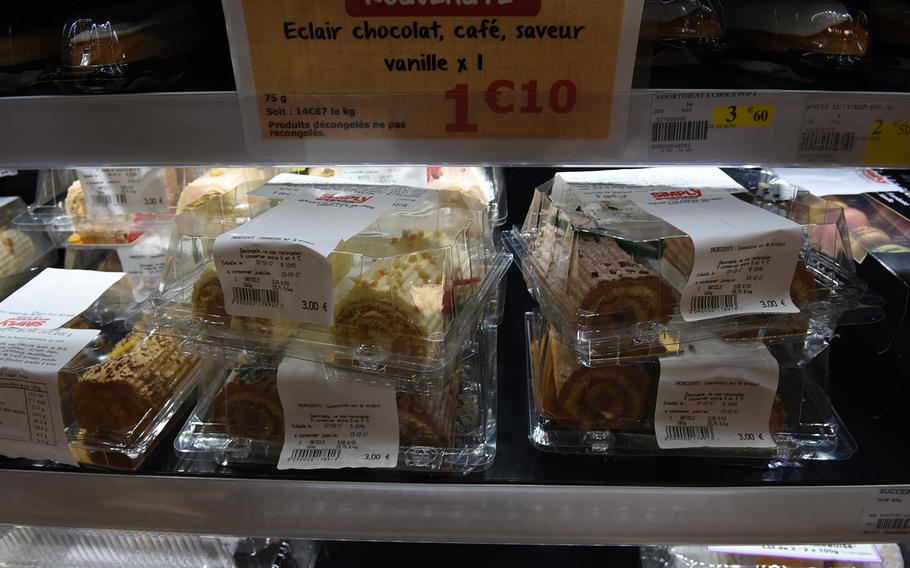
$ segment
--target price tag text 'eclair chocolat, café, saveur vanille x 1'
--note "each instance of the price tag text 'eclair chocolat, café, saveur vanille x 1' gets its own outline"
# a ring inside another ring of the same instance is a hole
[[[305,2],[298,0],[234,0],[228,3],[228,16],[242,14],[246,37],[237,37],[239,90],[246,100],[256,98],[254,123],[258,122],[263,139],[288,141],[325,138],[494,139],[567,138],[608,138],[611,133],[611,112],[616,101],[612,93],[629,89],[633,58],[619,55],[633,50],[640,12],[624,3],[605,0],[570,2],[543,0],[325,0]]]

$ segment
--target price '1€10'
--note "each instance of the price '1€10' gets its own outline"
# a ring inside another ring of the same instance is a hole
[[[517,113],[522,114],[541,114],[545,113],[564,114],[569,113],[575,108],[577,100],[577,88],[574,82],[564,79],[555,81],[547,87],[540,86],[537,80],[529,80],[517,86],[516,81],[505,79],[492,80],[482,92],[472,92],[468,83],[460,83],[445,92],[446,99],[452,102],[454,114],[451,122],[445,123],[446,132],[479,132],[479,127],[476,116],[471,116],[471,98],[481,96],[483,104],[482,109],[499,114]]]

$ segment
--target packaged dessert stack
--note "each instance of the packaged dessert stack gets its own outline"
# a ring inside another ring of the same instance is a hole
[[[124,273],[48,268],[0,303],[0,381],[4,388],[4,419],[0,428],[0,456],[122,470],[137,469],[166,434],[177,425],[181,409],[193,401],[198,378],[211,374],[212,361],[205,361],[168,336],[130,331],[126,324],[136,304]]]
[[[320,176],[283,173],[252,192],[243,188],[205,199],[177,216],[177,229],[162,290],[151,298],[135,328],[194,342],[195,349],[225,363],[226,370],[208,385],[175,443],[187,457],[234,464],[265,463],[284,468],[393,467],[442,471],[468,471],[490,465],[495,447],[494,410],[496,298],[511,257],[496,246],[488,197],[477,198],[468,191],[413,186],[350,181],[321,169]]]
[[[841,210],[804,192],[747,191],[721,170],[713,168],[657,168],[561,174],[537,190],[523,227],[505,234],[541,311],[527,316],[532,442],[541,449],[577,453],[722,455],[786,460],[847,458],[854,445],[821,387],[826,381],[826,347],[841,316],[858,310],[866,289],[856,277]],[[864,318],[881,317],[881,306],[863,306]]]
[[[187,168],[84,168],[73,170],[48,170],[40,172],[35,203],[15,218],[16,227],[32,234],[45,233],[56,245],[65,248],[64,266],[68,268],[126,272],[138,302],[159,288],[175,217],[180,212],[209,195],[225,193],[240,185],[257,187],[279,171],[273,168],[218,168],[210,170]]]

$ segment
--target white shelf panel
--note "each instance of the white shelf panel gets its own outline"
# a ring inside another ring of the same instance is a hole
[[[119,165],[294,164],[320,163],[363,164],[463,163],[499,165],[619,165],[689,163],[795,165],[808,163],[798,157],[798,148],[807,103],[819,97],[895,109],[884,115],[910,122],[910,94],[894,94],[757,91],[757,95],[740,99],[770,101],[774,108],[774,120],[762,145],[718,139],[706,147],[719,148],[715,153],[697,149],[700,142],[694,142],[695,151],[666,154],[651,150],[652,110],[657,93],[706,93],[713,97],[722,91],[640,91],[627,95],[617,95],[618,102],[628,102],[628,122],[623,143],[583,140],[472,141],[468,140],[349,140],[267,141],[249,145],[242,126],[239,97],[234,93],[212,93],[0,98],[0,110],[6,135],[0,139],[0,167],[13,168]],[[837,165],[865,165],[861,140],[857,139],[855,152]],[[852,125],[857,132],[864,130],[874,114],[866,113]],[[709,142],[721,132],[712,130],[708,134]],[[730,99],[717,99],[719,105]]]
[[[193,94],[168,94],[58,97],[54,96],[0,98],[0,115],[3,121],[4,135],[0,140],[0,162],[11,168],[60,167],[86,165],[167,165],[244,162],[246,151],[240,125],[237,98],[234,93],[197,93]]]
[[[13,489],[0,493],[0,522],[41,525],[173,531],[244,536],[274,536],[308,538],[450,542],[572,544],[710,543],[715,544],[853,542],[869,540],[858,531],[860,517],[874,486],[855,486],[682,488],[666,487],[618,487],[515,485],[457,483],[363,483],[254,479],[170,477],[0,470],[0,486]]]

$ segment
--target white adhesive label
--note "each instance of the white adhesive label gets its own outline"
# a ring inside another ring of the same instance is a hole
[[[0,209],[1,209],[14,202],[19,199],[18,197],[14,196],[8,196],[4,197],[0,197]]]
[[[910,487],[901,487],[882,487],[871,490],[870,496],[863,511],[860,521],[860,534],[888,538],[893,536],[904,537],[910,534]]]
[[[381,184],[389,184],[416,187],[427,187],[428,183],[427,167],[382,167],[374,166],[352,167],[339,167],[327,166],[335,172],[335,177],[340,180]]]
[[[124,272],[104,272],[81,270],[47,268],[21,288],[0,303],[0,328],[8,327],[55,329],[60,327],[85,311],[103,294],[124,276]]]
[[[721,91],[669,92],[658,92],[652,98],[649,156],[651,160],[694,161],[724,162],[725,158],[741,159],[743,147],[748,147],[758,155],[767,155],[773,150],[775,127],[776,94],[767,92],[741,91],[725,92]]]
[[[682,356],[662,358],[655,413],[655,434],[659,448],[666,449],[709,447],[775,448],[775,444],[770,434],[769,423],[779,379],[779,364],[761,342],[753,346],[729,345],[719,341],[704,341],[697,344]]]
[[[904,192],[903,188],[870,168],[775,168],[774,173],[781,178],[790,183],[805,189],[816,196],[837,195],[854,195],[875,192],[895,191]]]
[[[168,233],[147,233],[141,237],[129,247],[118,247],[116,251],[123,271],[128,275],[133,286],[136,299],[141,301],[156,289],[161,281],[165,267],[170,237]]]
[[[334,469],[354,467],[381,468],[397,467],[399,446],[399,424],[395,390],[389,387],[369,386],[346,381],[336,382],[326,377],[326,366],[304,360],[285,358],[278,368],[278,388],[284,414],[285,437],[277,469]]]
[[[298,203],[326,208],[333,206],[351,209],[396,209],[405,210],[423,200],[427,194],[426,189],[397,185],[388,185],[360,182],[354,183],[342,179],[284,173],[274,177],[266,184],[250,192],[252,196],[283,200],[287,203]]]
[[[168,208],[167,195],[163,170],[159,168],[91,168],[75,170],[85,193],[87,210],[93,214],[118,214],[166,212]]]
[[[910,161],[910,104],[890,99],[886,102],[874,97],[813,96],[809,98],[803,120],[797,156],[800,161],[811,163],[889,165],[907,165]]]
[[[368,185],[333,185],[298,183],[293,174],[282,174],[252,194],[283,199],[283,204],[218,237],[213,248],[216,267],[225,297],[225,307],[228,314],[329,325],[334,322],[332,268],[327,257],[341,242],[354,236],[391,210],[403,211],[420,202],[426,194],[426,190],[396,186]]]
[[[719,168],[696,166],[681,166],[677,167],[660,167],[581,172],[558,172],[554,179],[553,193],[558,196],[568,189],[582,202],[596,202],[622,199],[630,193],[661,188],[675,189],[696,187],[729,192],[743,192],[744,188]]]
[[[881,563],[881,557],[873,544],[817,544],[815,545],[768,545],[746,546],[711,546],[707,548],[711,551],[723,553],[756,556],[768,556],[786,558],[823,560],[846,562],[869,563]]]
[[[76,465],[76,461],[69,450],[61,409],[58,381],[58,371],[98,335],[98,330],[62,329],[58,330],[0,329],[0,454],[10,457],[22,457],[37,460],[51,459],[61,463]]]
[[[799,309],[792,302],[789,291],[803,241],[803,231],[799,225],[785,218],[744,202],[726,193],[688,189],[629,194],[629,199],[646,212],[667,222],[691,237],[694,245],[694,262],[680,301],[680,312],[685,321],[697,321],[737,314],[768,313],[798,313]]]

